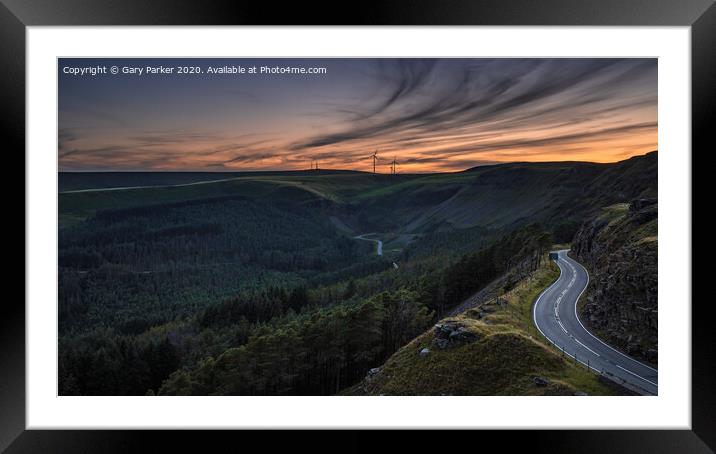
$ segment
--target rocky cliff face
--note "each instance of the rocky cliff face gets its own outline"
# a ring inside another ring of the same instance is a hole
[[[590,274],[590,283],[580,304],[580,318],[595,334],[634,357],[657,364],[657,321],[658,317],[657,290],[657,253],[658,249],[657,232],[657,199],[639,199],[628,203],[613,205],[602,210],[601,214],[583,225],[577,233],[573,242],[571,254],[585,266]]]

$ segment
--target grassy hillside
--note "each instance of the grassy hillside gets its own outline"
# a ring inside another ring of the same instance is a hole
[[[187,185],[204,182],[217,181],[246,177],[269,177],[278,175],[287,176],[311,176],[316,171],[290,171],[282,172],[258,171],[256,172],[58,172],[58,188],[60,192],[126,187],[150,186]],[[361,173],[357,172],[336,170],[338,171],[321,171],[321,175]]]
[[[347,390],[345,394],[366,395],[573,395],[576,391],[595,395],[612,395],[616,390],[598,380],[597,376],[563,357],[536,334],[531,321],[531,307],[538,294],[558,277],[559,271],[554,263],[545,261],[534,274],[520,282],[508,292],[498,292],[498,298],[491,298],[456,316],[441,320],[438,324],[451,326],[453,332],[463,330],[469,334],[463,336],[468,340],[442,342],[448,345],[440,346],[440,331],[434,328],[414,339],[388,359],[378,372],[371,374],[359,384]],[[548,384],[541,386],[535,383],[535,377],[548,380]]]
[[[197,184],[170,186],[142,187],[123,189],[59,193],[59,212],[60,228],[89,218],[100,210],[113,209],[222,197],[239,196],[256,200],[283,201],[295,204],[305,203],[319,199],[341,205],[355,195],[365,190],[394,184],[397,180],[412,178],[410,175],[397,177],[359,173],[316,174],[296,175],[292,172],[281,173],[261,176],[242,176],[228,180],[210,181]],[[95,176],[91,175],[89,179],[94,181]]]
[[[570,162],[562,163],[518,163],[479,167],[461,173],[431,175],[372,190],[359,195],[353,200],[364,212],[368,222],[386,230],[398,230],[410,233],[423,233],[441,230],[460,229],[477,226],[496,229],[514,226],[521,223],[538,221],[550,225],[561,241],[568,241],[586,216],[594,213],[603,206],[656,192],[657,156],[653,153],[614,164],[601,164]]]
[[[560,241],[568,241],[586,216],[593,214],[601,207],[656,193],[657,156],[653,153],[614,164],[570,163],[517,163],[480,167],[457,173],[425,175],[391,175],[345,172],[282,172],[262,174],[241,175],[232,180],[183,186],[93,192],[65,193],[60,195],[60,221],[62,226],[84,219],[101,209],[167,202],[208,197],[235,195],[258,198],[273,197],[275,189],[289,187],[300,189],[336,204],[335,209],[344,222],[363,231],[421,234],[474,227],[501,229],[528,222],[539,221],[549,225]],[[156,175],[150,174],[148,182],[157,179]],[[98,176],[90,175],[88,179],[93,182]],[[202,173],[194,178],[206,178]]]

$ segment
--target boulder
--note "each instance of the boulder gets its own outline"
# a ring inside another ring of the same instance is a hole
[[[454,323],[446,322],[448,323],[439,323],[434,326],[434,334],[436,338],[441,339],[447,339],[454,328]]]
[[[435,338],[433,342],[436,347],[440,349],[444,349],[448,347],[449,343],[449,339],[439,338]]]
[[[430,350],[430,349],[426,347],[426,348],[421,349],[419,353],[421,357],[422,355],[423,357],[429,355],[431,351]]]
[[[460,327],[449,334],[449,342],[458,342],[464,344],[473,342],[477,340],[478,336],[474,333],[462,327]]]
[[[533,381],[536,386],[543,387],[547,386],[551,383],[549,379],[543,377],[537,376],[533,376]]]
[[[473,342],[479,339],[479,336],[473,332],[453,321],[436,324],[434,328],[434,334],[435,338],[434,343],[438,348],[443,349],[449,347],[462,345]]]

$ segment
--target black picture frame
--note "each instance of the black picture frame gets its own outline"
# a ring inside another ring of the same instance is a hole
[[[18,166],[25,168],[20,152],[25,146],[25,39],[27,26],[92,25],[423,25],[461,26],[466,25],[641,26],[691,26],[692,112],[692,149],[713,149],[713,140],[709,141],[714,120],[716,68],[716,7],[713,0],[603,0],[599,1],[555,0],[411,0],[330,4],[296,2],[274,5],[267,1],[207,1],[69,0],[0,0],[0,89],[6,158],[13,157],[18,161],[6,164],[6,176],[19,175]],[[161,443],[168,450],[177,445],[187,449],[211,439],[214,446],[240,441],[245,448],[258,439],[269,449],[285,442],[294,448],[305,443],[319,450],[341,451],[374,449],[376,442],[370,433],[334,431],[331,435],[342,442],[340,449],[318,440],[316,433],[292,432],[289,436],[255,435],[207,431],[189,433],[174,431],[54,431],[25,430],[25,313],[23,288],[21,295],[3,297],[0,312],[0,449],[9,453],[30,452],[131,452],[149,450],[152,443]],[[499,431],[486,431],[468,437],[486,448],[494,443],[511,450],[519,445],[532,451],[601,452],[713,452],[716,448],[716,382],[710,372],[716,356],[714,329],[709,301],[692,298],[692,430],[588,431],[518,431],[517,438]],[[458,445],[443,445],[445,438],[422,431],[408,434],[407,439],[423,448],[461,449]],[[8,244],[20,244],[9,237],[26,233],[24,199],[22,220],[9,223]],[[12,266],[13,273],[25,273],[25,266]],[[17,286],[20,280],[7,280]]]

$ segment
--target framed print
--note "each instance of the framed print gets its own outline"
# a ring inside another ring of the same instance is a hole
[[[393,2],[362,8],[350,17],[295,6],[270,12],[254,3],[201,5],[193,3],[112,6],[65,1],[62,7],[6,1],[2,8],[4,103],[11,150],[24,149],[25,299],[6,304],[3,326],[2,448],[21,453],[52,445],[59,450],[139,450],[150,440],[164,443],[167,433],[135,429],[348,429],[356,451],[373,446],[368,429],[482,429],[481,437],[502,438],[494,429],[533,430],[523,441],[530,449],[599,451],[605,444],[623,450],[710,452],[713,448],[714,395],[708,368],[714,356],[708,305],[692,295],[692,147],[703,147],[713,112],[713,34],[716,12],[712,2],[606,2],[596,12],[591,4],[510,2],[508,10],[492,2]],[[420,445],[431,437],[414,431]]]

